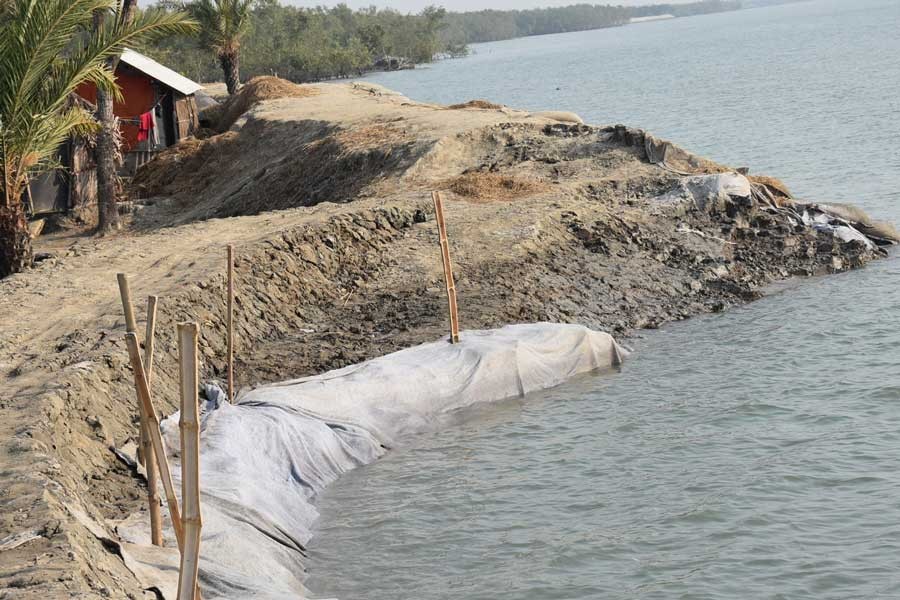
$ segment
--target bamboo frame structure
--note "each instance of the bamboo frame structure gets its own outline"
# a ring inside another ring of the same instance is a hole
[[[182,517],[184,540],[181,557],[177,600],[196,600],[199,596],[197,580],[199,567],[199,557],[202,523],[200,508],[199,475],[199,414],[198,391],[199,370],[198,365],[198,348],[199,326],[195,323],[180,323],[178,327],[178,334],[181,398],[180,426],[181,438],[182,501],[184,509]]]
[[[445,283],[448,300],[450,320],[450,343],[459,343],[459,326],[457,301],[455,284],[449,250],[449,245],[444,217],[442,200],[439,192],[433,190],[432,197],[434,203],[436,219],[438,227],[444,272]]]
[[[153,454],[148,427],[148,420],[138,391],[138,404],[140,420],[140,434],[138,460],[146,469],[148,492],[148,507],[150,515],[152,545],[163,546],[162,521],[157,480],[157,462]],[[148,392],[150,388],[150,376],[152,372],[153,352],[157,306],[157,300],[156,296],[151,296],[148,302],[148,315],[146,331],[146,350],[143,363],[147,376]],[[137,325],[127,276],[123,273],[118,273],[117,278],[126,324],[126,331],[137,337]]]
[[[135,385],[144,411],[147,416],[148,428],[153,451],[156,458],[173,526],[179,549],[183,549],[183,531],[180,511],[163,442],[160,431],[159,421],[152,403],[150,392],[140,355],[140,351],[136,335],[132,332],[127,332],[125,337],[134,375]]]
[[[160,499],[158,487],[158,469],[156,457],[153,453],[146,419],[142,419],[141,428],[141,445],[144,458],[147,477],[149,510],[151,527],[151,543],[156,546],[163,546],[162,518],[160,508]],[[144,366],[147,379],[148,389],[152,390],[152,380],[156,322],[158,298],[150,295],[148,299],[144,359]]]
[[[229,402],[234,402],[234,302],[234,247],[230,243],[227,248],[227,359],[227,374],[228,398]]]

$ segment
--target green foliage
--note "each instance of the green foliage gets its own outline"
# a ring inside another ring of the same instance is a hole
[[[438,56],[461,56],[468,53],[468,44],[527,36],[587,30],[624,25],[633,17],[667,14],[682,16],[741,8],[739,0],[707,0],[686,4],[662,4],[634,7],[576,4],[566,7],[510,11],[488,10],[466,13],[452,13],[433,5],[418,14],[403,14],[397,11],[372,7],[354,11],[343,3],[331,8],[305,8],[281,5],[278,0],[256,0],[252,5],[241,51],[243,78],[272,74],[298,82],[353,76],[374,68],[383,57],[399,57],[411,63],[426,63]],[[172,38],[145,51],[197,81],[213,81],[221,78],[215,57],[204,51],[196,39]],[[180,6],[173,0],[163,0],[162,7]]]
[[[89,82],[115,95],[118,91],[107,61],[118,55],[124,46],[165,35],[187,34],[193,27],[184,14],[175,12],[149,11],[137,14],[131,23],[125,24],[106,18],[98,30],[92,31],[93,13],[115,10],[117,0],[5,0],[0,3],[0,173],[3,177],[5,202],[17,202],[30,176],[51,165],[59,146],[73,133],[83,133],[96,128],[92,116],[71,100],[71,95],[81,83]]]
[[[639,17],[654,16],[668,14],[678,17],[690,16],[735,10],[742,8],[742,2],[739,0],[704,0],[685,4],[661,4],[646,6],[632,7],[633,17]]]
[[[187,3],[182,7],[200,24],[200,32],[199,41],[201,46],[213,51],[218,55],[228,55],[238,51],[243,36],[250,26],[251,10],[254,4],[254,0],[196,0]]]
[[[466,13],[450,13],[444,38],[449,42],[479,43],[528,36],[596,29],[626,24],[631,17],[631,9],[620,6],[607,6],[580,4],[566,7],[510,11],[488,10]]]
[[[489,10],[464,13],[448,13],[445,19],[445,27],[441,36],[444,43],[449,46],[502,40],[535,35],[541,35],[590,30],[625,25],[631,18],[669,14],[677,17],[739,9],[742,4],[736,0],[704,0],[686,4],[660,4],[629,7],[614,5],[576,4],[563,7],[511,11]]]
[[[193,0],[185,3],[181,7],[194,17],[200,25],[199,44],[204,48],[214,52],[222,67],[229,95],[236,93],[240,83],[240,49],[243,37],[250,26],[251,10],[256,0]]]
[[[392,10],[369,8],[354,11],[344,4],[329,8],[324,7],[306,8],[284,5],[275,0],[257,0],[250,6],[248,24],[241,41],[241,68],[243,80],[259,75],[275,75],[298,82],[323,80],[327,78],[355,76],[369,69],[382,57],[401,57],[412,63],[430,62],[437,55],[464,52],[460,47],[443,41],[441,34],[446,24],[446,10],[433,6],[418,14],[405,14]],[[213,81],[221,79],[221,72],[215,56],[205,50],[201,39],[179,36],[143,48],[149,55],[198,81]],[[161,8],[170,9],[184,4],[167,0],[156,5]]]

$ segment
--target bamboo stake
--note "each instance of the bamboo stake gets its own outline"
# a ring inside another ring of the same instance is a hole
[[[160,507],[160,499],[158,487],[158,473],[157,460],[153,453],[146,419],[142,419],[141,436],[141,445],[146,464],[151,532],[151,544],[158,546],[163,546],[162,521]],[[156,318],[158,298],[154,296],[149,296],[147,310],[147,320],[145,341],[144,364],[148,388],[152,390],[152,381]]]
[[[444,271],[444,275],[449,307],[451,333],[450,338],[451,343],[459,343],[459,326],[456,291],[449,250],[449,245],[444,217],[442,200],[439,192],[433,190],[432,194],[439,233]]]
[[[179,548],[183,549],[183,534],[181,517],[177,498],[172,480],[171,473],[160,431],[159,421],[153,406],[145,373],[141,360],[136,334],[129,332],[125,337],[134,374],[135,385],[140,400],[148,419],[148,429],[153,451],[156,458],[172,522]]]
[[[145,349],[143,362],[149,387],[152,383],[153,367],[153,362],[155,346],[155,335],[156,321],[158,301],[158,297],[152,295],[148,297],[147,312],[147,320],[145,334]]]
[[[151,544],[159,546],[163,546],[162,523],[157,478],[157,462],[153,454],[146,411],[138,389],[138,404],[140,420],[139,461],[146,469],[148,489],[148,506],[150,514],[151,534]],[[118,273],[117,278],[126,324],[127,333],[134,335],[137,342],[137,326],[127,276],[123,273]],[[148,318],[146,331],[147,339],[147,345],[143,365],[147,374],[147,388],[149,394],[150,386],[150,373],[152,373],[153,347],[155,332],[156,308],[156,297],[151,296],[148,305]]]
[[[118,273],[117,278],[126,324],[126,332],[137,333],[137,324],[135,318],[127,276],[123,273]]]
[[[182,518],[184,535],[184,544],[181,555],[178,591],[178,600],[196,600],[200,545],[200,535],[202,527],[202,521],[200,509],[199,468],[198,343],[199,327],[196,323],[183,323],[178,325],[181,396],[180,430],[181,434],[182,500],[184,511]]]
[[[228,398],[229,402],[233,402],[234,398],[234,371],[233,367],[234,357],[234,335],[233,326],[234,304],[234,279],[233,275],[234,267],[234,246],[229,244],[227,248],[227,372]]]

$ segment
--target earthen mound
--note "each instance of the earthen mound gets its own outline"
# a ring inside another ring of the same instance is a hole
[[[313,96],[319,93],[317,87],[305,85],[300,85],[272,76],[260,76],[252,79],[240,88],[236,94],[230,97],[224,102],[215,115],[210,115],[210,119],[215,122],[215,126],[220,133],[227,130],[246,112],[262,101],[284,98],[301,98]]]
[[[145,198],[154,196],[196,192],[205,188],[213,178],[220,177],[222,173],[228,171],[227,162],[235,158],[230,151],[237,133],[232,131],[205,139],[186,139],[159,153],[155,159],[147,163],[139,169],[133,181],[133,186],[139,197]]]
[[[411,139],[389,125],[344,129],[331,124],[313,120],[282,122],[255,119],[247,122],[239,131],[231,131],[203,140],[193,140],[168,149],[139,170],[133,182],[138,194],[145,198],[160,196],[171,197],[167,202],[158,202],[135,220],[139,228],[176,225],[198,220],[256,214],[267,211],[314,205],[324,202],[344,203],[355,200],[363,189],[389,177],[404,173],[424,151]]]

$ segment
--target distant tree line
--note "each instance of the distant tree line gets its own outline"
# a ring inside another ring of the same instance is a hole
[[[254,0],[240,50],[241,78],[245,80],[258,75],[274,75],[298,82],[357,76],[367,71],[426,63],[443,56],[460,56],[468,53],[468,44],[538,35],[590,30],[627,24],[631,18],[668,14],[683,16],[739,9],[740,0],[705,0],[688,4],[663,4],[635,7],[582,4],[556,8],[505,11],[491,10],[454,14],[434,5],[417,14],[405,14],[394,10],[371,8],[353,10],[346,6],[307,8],[283,5],[277,0]],[[219,61],[195,36],[174,36],[145,47],[147,53],[191,78],[202,82],[221,80],[222,71]],[[184,6],[181,2],[161,0],[156,7],[170,9]]]
[[[400,58],[393,63],[400,66],[429,62],[437,55],[452,50],[452,45],[439,38],[439,32],[445,25],[446,10],[432,6],[417,14],[408,15],[392,10],[369,8],[355,11],[343,4],[330,8],[321,7],[307,8],[283,5],[276,0],[257,0],[253,5],[247,30],[243,33],[240,51],[241,76],[243,80],[259,75],[274,75],[297,82],[356,76],[379,65],[387,57]],[[222,70],[216,56],[208,51],[197,37],[182,36],[169,38],[143,48],[150,55],[187,76],[201,82],[222,80]],[[156,7],[171,9],[182,4],[163,0]]]
[[[631,7],[632,17],[644,17],[670,14],[676,17],[683,17],[742,9],[744,3],[740,0],[705,0],[696,2],[683,4],[659,4]]]
[[[686,4],[659,4],[631,7],[589,4],[585,3],[562,7],[511,11],[487,10],[464,13],[447,13],[446,24],[441,36],[446,43],[456,45],[496,41],[521,37],[591,30],[625,25],[633,18],[670,14],[679,17],[741,9],[740,0],[704,0]]]
[[[510,11],[490,10],[462,13],[452,13],[447,16],[447,26],[442,35],[443,39],[457,43],[481,43],[530,36],[597,29],[627,24],[633,15],[632,11],[629,7],[579,4],[566,7]]]

